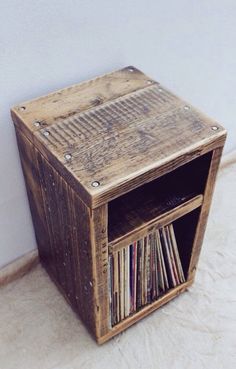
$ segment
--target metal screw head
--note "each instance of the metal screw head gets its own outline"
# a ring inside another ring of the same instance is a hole
[[[100,186],[100,182],[98,181],[94,181],[91,183],[92,187],[96,187]]]
[[[43,132],[43,135],[47,137],[50,135],[50,132],[46,130],[46,131]]]
[[[34,124],[34,126],[39,127],[41,124],[41,122],[39,121],[35,121]]]
[[[190,110],[190,107],[186,105],[184,106],[184,110]]]
[[[214,131],[216,131],[220,128],[216,126],[212,126],[211,129]]]
[[[64,155],[65,159],[68,161],[70,161],[72,159],[72,155],[68,153]]]

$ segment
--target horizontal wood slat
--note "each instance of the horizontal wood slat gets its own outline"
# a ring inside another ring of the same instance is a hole
[[[161,214],[157,217],[152,219],[152,220],[129,233],[109,243],[109,252],[111,253],[120,249],[141,238],[146,234],[151,232],[155,228],[159,228],[164,226],[172,222],[188,213],[197,208],[201,206],[203,201],[203,195],[198,195],[193,198],[178,206],[166,212]]]

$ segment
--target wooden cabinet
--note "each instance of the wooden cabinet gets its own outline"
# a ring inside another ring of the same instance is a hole
[[[66,299],[99,343],[104,342],[182,292],[193,282],[204,234],[218,167],[226,136],[225,129],[132,66],[122,69],[21,104],[11,110],[14,123],[41,262]],[[111,325],[111,309],[109,255],[148,233],[154,228],[162,227],[171,223],[174,227],[186,281],[168,291],[153,302],[144,306],[115,325]]]

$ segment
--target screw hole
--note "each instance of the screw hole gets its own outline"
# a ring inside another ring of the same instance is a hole
[[[70,161],[72,159],[72,155],[68,153],[64,155],[64,158],[68,161]]]
[[[26,110],[26,107],[25,106],[21,106],[20,109],[22,111]]]
[[[47,137],[50,135],[50,132],[46,130],[46,131],[43,132],[43,135]]]
[[[91,183],[92,187],[96,187],[100,186],[100,182],[98,181],[94,181]]]

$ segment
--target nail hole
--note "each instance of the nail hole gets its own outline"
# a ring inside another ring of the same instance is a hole
[[[22,111],[26,110],[26,107],[25,106],[21,106],[20,109]]]
[[[41,124],[41,122],[39,121],[35,121],[34,124],[34,126],[39,127]]]

